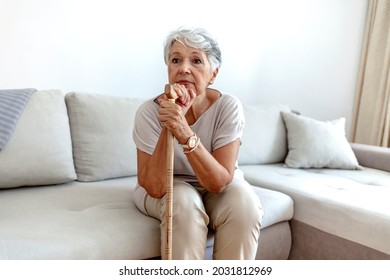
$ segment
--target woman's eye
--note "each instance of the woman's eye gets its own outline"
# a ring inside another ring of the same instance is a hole
[[[196,64],[201,64],[202,62],[202,60],[200,59],[195,59],[192,61]]]
[[[179,59],[178,58],[174,58],[170,61],[172,61],[172,63],[177,64],[175,63],[179,63]]]

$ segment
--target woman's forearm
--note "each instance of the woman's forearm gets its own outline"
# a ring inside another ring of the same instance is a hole
[[[235,160],[239,145],[238,141],[234,141],[226,146],[211,154],[206,150],[202,144],[201,144],[192,152],[186,155],[191,165],[200,184],[211,193],[219,193],[223,191],[224,187],[232,181],[234,174],[235,164]]]
[[[155,198],[160,198],[165,195],[166,191],[166,180],[165,180],[167,164],[167,151],[166,147],[167,143],[167,129],[163,128],[158,142],[152,155],[150,155],[138,150],[138,182],[147,192],[151,196]]]

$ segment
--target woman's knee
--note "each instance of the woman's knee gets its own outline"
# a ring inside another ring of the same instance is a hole
[[[173,219],[176,220],[185,222],[197,220],[202,219],[203,223],[208,224],[208,217],[206,213],[202,198],[198,191],[191,185],[184,182],[174,183],[173,198]]]
[[[232,190],[236,191],[232,196],[237,198],[235,201],[234,198],[232,203],[236,213],[240,216],[244,216],[246,221],[251,223],[255,223],[259,222],[261,225],[263,215],[263,211],[260,200],[256,194],[253,190],[251,185],[246,183],[244,184],[233,185]]]
[[[232,183],[227,187],[222,195],[218,200],[218,203],[214,203],[213,208],[215,209],[211,209],[213,217],[219,222],[216,223],[221,223],[221,217],[231,220],[229,222],[234,224],[238,227],[246,228],[254,226],[260,226],[262,221],[263,214],[263,210],[259,199],[253,190],[251,185],[250,185],[245,182],[239,182],[237,183]]]

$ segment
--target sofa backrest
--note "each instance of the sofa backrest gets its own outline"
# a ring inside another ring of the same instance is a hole
[[[15,129],[10,137],[8,142],[0,153],[0,188],[12,188],[24,186],[35,186],[57,184],[68,182],[76,179],[76,175],[73,162],[71,138],[66,106],[64,100],[64,95],[58,90],[41,90],[33,93],[18,120]]]
[[[72,138],[74,161],[78,181],[95,181],[112,178],[136,175],[137,170],[136,157],[136,148],[132,136],[133,124],[136,110],[146,100],[120,96],[113,96],[91,93],[74,92],[66,94],[65,98],[68,110]],[[283,162],[287,153],[287,140],[285,126],[281,115],[282,111],[291,111],[287,105],[243,105],[246,123],[239,155],[239,164],[259,164]]]
[[[281,104],[273,105],[253,105],[243,104],[243,108],[246,121],[242,140],[242,144],[240,148],[238,160],[239,165],[258,164],[267,164],[283,162],[287,154],[287,133],[281,114],[282,111],[290,112],[292,110],[286,105]]]
[[[10,188],[24,186],[59,184],[77,179],[79,181],[96,181],[118,177],[133,176],[137,174],[136,148],[132,138],[133,124],[136,111],[145,99],[80,92],[72,92],[65,95],[58,90],[42,90],[35,92],[32,96],[19,120],[14,132],[6,146],[0,153],[0,188]],[[286,130],[281,115],[281,111],[291,111],[286,105],[249,105],[243,104],[246,123],[239,155],[239,164],[257,164],[283,162],[286,156],[287,150]]]
[[[145,100],[127,97],[88,93],[76,92],[66,93],[65,100],[67,105],[71,130],[73,148],[74,160],[78,181],[97,181],[106,179],[136,175],[137,169],[136,152],[136,148],[132,138],[132,133],[135,114],[137,109]]]

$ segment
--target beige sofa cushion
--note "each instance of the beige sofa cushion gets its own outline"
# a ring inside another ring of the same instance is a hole
[[[132,134],[134,118],[137,109],[144,100],[124,97],[90,93],[80,93],[72,92],[65,96],[71,126],[71,130],[74,158],[78,181],[95,181],[112,178],[136,175],[136,148],[132,138]]]
[[[243,108],[245,117],[245,124],[243,137],[238,159],[238,163],[241,165],[252,164],[276,163],[284,161],[287,151],[287,138],[285,126],[281,114],[282,111],[290,112],[291,111],[289,107],[283,104],[269,105],[251,105],[243,104]]]
[[[153,218],[145,216],[137,209],[132,200],[133,189],[136,184],[136,176],[90,183],[74,181],[54,187],[47,187],[3,190],[0,196],[0,213],[4,216],[0,220],[0,260],[52,260],[56,259],[69,260],[123,260],[140,259],[156,257],[160,255],[160,236],[159,221]]]
[[[5,147],[0,153],[0,188],[9,188],[13,187],[58,184],[70,181],[76,178],[72,155],[72,150],[69,123],[63,94],[57,90],[44,90],[33,93],[18,121],[14,131]]]
[[[288,149],[288,153],[285,162],[288,167],[295,168],[328,168],[351,169],[361,169],[361,168],[345,135],[345,118],[341,118],[330,121],[320,121],[307,117],[298,115],[291,113],[283,112],[282,116],[287,129]]]

